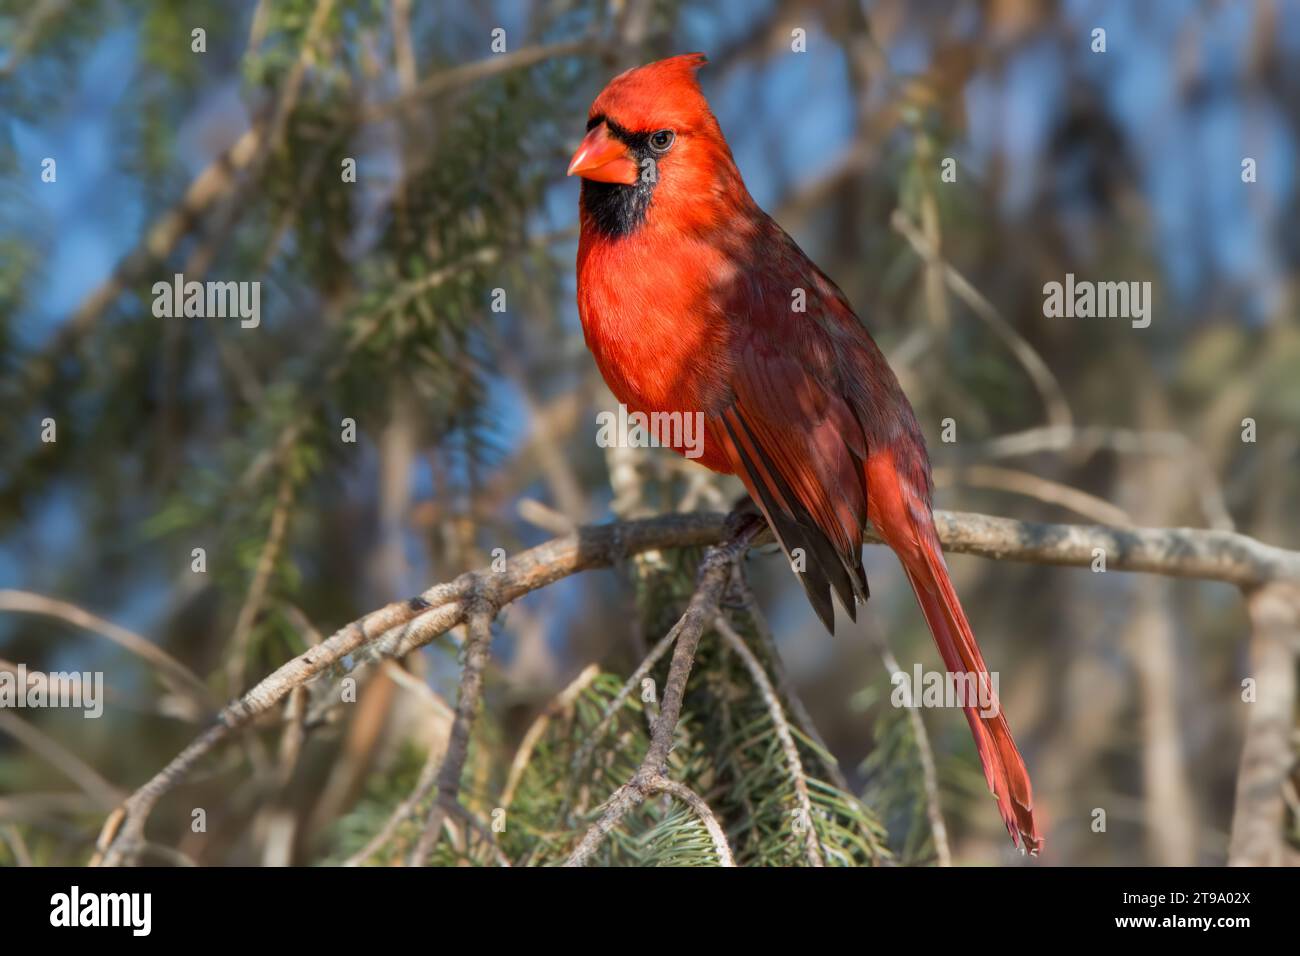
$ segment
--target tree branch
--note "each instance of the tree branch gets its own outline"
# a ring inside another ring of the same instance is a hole
[[[689,513],[585,527],[514,556],[502,572],[475,572],[429,589],[417,598],[387,605],[343,627],[323,643],[290,660],[222,711],[217,723],[189,745],[111,815],[100,834],[94,863],[123,863],[142,842],[145,821],[159,799],[185,777],[195,764],[229,736],[272,708],[295,687],[312,680],[361,647],[372,647],[389,656],[403,656],[465,621],[469,602],[481,580],[482,596],[498,609],[526,594],[581,571],[610,566],[648,550],[713,545],[729,539],[727,517],[717,513]],[[1300,581],[1300,553],[1271,546],[1234,532],[1187,529],[1131,529],[1034,523],[970,513],[936,511],[935,518],[940,539],[948,550],[999,559],[1073,566],[1090,566],[1097,548],[1105,552],[1108,570],[1142,571],[1173,576],[1218,580],[1249,587],[1276,580]],[[699,637],[696,633],[683,660],[674,654],[673,672],[683,685]],[[667,689],[657,731],[675,726],[680,707],[670,715]],[[668,736],[649,754],[661,765],[670,741]],[[719,550],[704,563],[709,582],[715,579]],[[765,540],[766,530],[759,527],[746,541],[745,548]],[[687,612],[695,621],[705,609],[697,601]],[[868,528],[867,541],[879,543],[878,537]]]
[[[227,678],[230,691],[238,693],[244,685],[245,671],[250,641],[255,621],[262,607],[274,568],[282,547],[288,526],[294,488],[290,473],[286,470],[280,480],[271,517],[269,530],[260,553],[248,591],[238,613],[231,641],[230,657],[227,663]]]
[[[793,780],[804,827],[806,853],[810,864],[816,868],[825,865],[819,840],[813,822],[813,810],[806,777],[796,744],[779,698],[761,663],[726,619],[724,615],[718,614],[713,625],[727,646],[740,657],[765,702]]]
[[[1295,675],[1296,658],[1300,651],[1300,588],[1280,581],[1247,594],[1247,604],[1252,624],[1251,665],[1256,684],[1256,696],[1249,706],[1249,715],[1238,776],[1228,861],[1233,866],[1279,866],[1285,864],[1286,787],[1295,759],[1291,746],[1297,690]]]
[[[567,867],[582,866],[608,834],[631,809],[662,787],[664,772],[682,707],[687,682],[699,642],[705,628],[713,619],[736,562],[744,557],[753,541],[767,527],[754,514],[738,515],[723,544],[710,548],[701,564],[698,584],[685,612],[674,629],[677,637],[659,712],[644,759],[631,781],[614,793],[601,817],[589,829],[565,863]]]
[[[946,550],[1003,560],[1084,567],[1093,564],[1095,548],[1105,552],[1107,570],[1138,571],[1177,577],[1212,579],[1247,587],[1279,579],[1300,580],[1300,553],[1265,544],[1240,533],[1199,529],[1118,528],[1096,525],[1062,525],[1021,521],[972,513],[935,511],[935,520],[940,538]],[[874,534],[869,536],[872,543],[881,543]]]
[[[0,710],[0,733],[6,733],[39,755],[73,782],[102,808],[112,807],[121,797],[121,792],[79,757],[34,725],[7,710]]]
[[[939,867],[951,867],[952,861],[946,825],[942,812],[936,763],[929,737],[920,709],[913,701],[906,709],[913,735],[922,772],[922,784],[925,795],[926,811],[934,844],[936,861]],[[891,679],[903,672],[884,635],[873,635],[873,641]]]
[[[533,752],[545,733],[552,719],[569,711],[581,695],[592,683],[600,673],[600,668],[595,664],[590,664],[533,720],[525,734],[512,761],[500,802],[500,807],[508,809],[512,802],[517,789],[530,762]],[[593,733],[592,737],[600,736],[598,731]]]
[[[482,695],[483,674],[489,656],[491,637],[491,622],[496,610],[482,602],[475,609],[470,618],[464,651],[465,662],[459,687],[456,715],[452,728],[447,750],[438,774],[435,799],[424,830],[410,858],[410,866],[424,866],[435,845],[448,809],[459,804],[460,780],[467,757],[471,733]]]
[[[723,867],[735,867],[734,858],[723,829],[716,816],[702,798],[687,786],[679,782],[661,776],[650,781],[647,788],[650,793],[664,792],[686,803],[699,818],[713,842],[715,851],[719,858],[719,865]]]
[[[213,712],[216,704],[206,685],[186,666],[166,651],[144,637],[114,623],[97,616],[72,603],[30,592],[3,588],[0,592],[0,611],[11,611],[41,615],[55,618],[100,635],[142,659],[157,669],[160,680],[172,690],[185,696],[190,702],[194,716]]]

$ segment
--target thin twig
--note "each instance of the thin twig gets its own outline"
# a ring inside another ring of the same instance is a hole
[[[420,838],[409,860],[409,866],[417,867],[425,864],[437,841],[448,807],[458,803],[462,774],[467,757],[471,733],[482,697],[483,673],[489,657],[491,637],[491,622],[495,609],[485,603],[470,614],[464,651],[465,660],[459,687],[455,717],[446,754],[438,773],[435,802]]]
[[[11,611],[43,615],[59,619],[102,636],[157,668],[163,681],[175,690],[182,692],[204,713],[215,709],[216,703],[206,685],[185,665],[161,648],[139,634],[97,616],[69,602],[26,591],[5,589],[0,591],[0,611]]]
[[[84,761],[37,727],[8,710],[0,709],[0,731],[8,734],[40,756],[57,769],[104,809],[113,807],[121,798],[121,792]]]
[[[438,719],[450,724],[454,716],[453,710],[442,697],[420,678],[406,670],[395,660],[384,660],[383,671],[394,683],[414,694]]]
[[[573,706],[577,699],[591,684],[600,673],[600,668],[592,663],[582,670],[579,674],[535,719],[526,732],[513,758],[501,800],[501,807],[508,808],[536,747],[553,718],[568,711]]]
[[[1223,491],[1201,448],[1179,432],[1129,429],[1106,426],[1041,426],[993,438],[975,447],[977,453],[988,457],[999,458],[1022,456],[1045,451],[1076,452],[1085,458],[1099,449],[1106,449],[1118,454],[1164,455],[1191,463],[1193,475],[1196,479],[1201,510],[1209,527],[1218,530],[1235,530],[1235,524],[1225,502]]]
[[[705,827],[712,841],[721,867],[735,867],[734,857],[723,829],[716,816],[706,802],[685,784],[660,776],[647,781],[646,790],[648,794],[662,792],[667,793],[687,804]]]
[[[913,734],[922,771],[922,782],[925,795],[926,812],[934,844],[937,864],[941,867],[952,867],[952,859],[945,820],[942,813],[937,770],[930,739],[918,706],[907,706],[907,714]],[[903,672],[889,645],[881,636],[873,634],[873,642],[892,680]]]
[[[14,857],[15,864],[20,867],[30,867],[34,865],[26,844],[18,827],[12,824],[8,824],[0,828],[0,835],[5,841]]]
[[[738,596],[756,634],[768,653],[777,681],[777,687],[792,713],[801,732],[820,749],[823,763],[832,782],[837,788],[846,793],[852,792],[848,782],[839,766],[838,762],[813,721],[785,668],[773,633],[757,602],[757,598],[744,575],[737,573],[733,578],[732,591]]]
[[[1283,866],[1286,850],[1285,826],[1286,808],[1285,787],[1296,759],[1291,743],[1297,694],[1295,668],[1300,649],[1300,589],[1293,584],[1278,582],[1245,595],[1253,631],[1250,642],[1252,671],[1257,695],[1248,706],[1249,715],[1238,775],[1228,863],[1235,866]]]
[[[1032,347],[985,297],[952,265],[943,260],[901,209],[896,209],[891,218],[891,226],[903,236],[924,261],[941,264],[948,285],[1004,342],[1023,366],[1041,395],[1049,424],[1069,427],[1073,422],[1073,416],[1060,384],[1045,362]]]
[[[971,487],[999,490],[1032,498],[1067,509],[1084,518],[1101,523],[1127,527],[1135,523],[1126,511],[1096,496],[1073,487],[1020,470],[980,464],[973,464],[953,469],[939,467],[933,469],[933,480],[938,487],[957,483]]]
[[[455,802],[447,807],[448,812],[462,820],[468,828],[478,834],[491,851],[498,865],[509,868],[512,864],[501,848],[493,832],[489,829],[462,804]],[[465,847],[469,850],[469,842],[467,838]]]
[[[445,751],[431,747],[412,791],[394,809],[381,827],[362,848],[347,859],[343,865],[349,867],[353,867],[362,865],[392,839],[398,828],[414,813],[416,808],[425,800],[436,782],[438,769]]]
[[[583,744],[574,755],[572,764],[576,769],[584,766],[589,759],[595,748],[603,738],[608,727],[627,700],[641,685],[641,683],[666,652],[670,648],[680,632],[683,621],[679,620],[651,650],[625,682],[611,701],[605,707],[599,720]]]
[[[386,119],[426,100],[440,96],[454,89],[474,84],[507,72],[528,68],[552,59],[598,52],[604,47],[598,39],[586,37],[542,46],[531,46],[450,67],[427,76],[407,95],[401,95],[370,108],[363,113],[362,122],[374,122]]]
[[[278,487],[267,537],[261,550],[250,586],[237,618],[231,640],[231,648],[227,671],[229,690],[237,694],[243,686],[250,639],[254,623],[263,603],[275,565],[283,544],[288,522],[294,490],[290,474],[287,469],[282,476]]]
[[[797,746],[778,695],[760,662],[723,615],[718,614],[713,625],[729,648],[740,657],[765,702],[785,758],[795,788],[796,798],[804,827],[805,849],[810,865],[820,867],[825,865],[819,840],[813,821],[814,811],[802,763]]]

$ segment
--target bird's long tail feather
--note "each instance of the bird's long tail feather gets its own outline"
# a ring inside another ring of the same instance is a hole
[[[989,788],[994,794],[1014,844],[1031,854],[1036,854],[1042,843],[1035,820],[1030,776],[1014,741],[971,628],[950,579],[928,504],[906,491],[895,472],[882,481],[878,468],[868,472],[877,505],[871,518],[884,539],[899,556],[948,672],[957,675],[973,675],[979,686],[977,699],[964,706]],[[969,679],[956,685],[969,688]]]

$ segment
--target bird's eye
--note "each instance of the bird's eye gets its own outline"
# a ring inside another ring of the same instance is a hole
[[[664,129],[652,133],[649,140],[650,145],[656,152],[663,153],[667,151],[672,145],[675,139],[675,135],[672,130]]]

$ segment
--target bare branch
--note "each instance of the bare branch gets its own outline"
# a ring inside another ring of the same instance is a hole
[[[59,619],[104,637],[157,668],[163,681],[173,688],[184,693],[203,711],[215,710],[215,703],[206,685],[185,665],[164,650],[141,635],[90,613],[72,603],[25,591],[4,589],[0,591],[0,611],[11,611],[43,615]]]
[[[8,734],[40,756],[57,769],[103,808],[113,807],[121,797],[120,791],[80,758],[34,725],[7,710],[0,709],[0,731]]]
[[[1192,473],[1196,480],[1201,509],[1209,526],[1217,530],[1236,530],[1224,498],[1223,491],[1201,448],[1181,433],[1174,431],[1139,430],[1104,426],[1042,426],[997,437],[976,446],[978,454],[996,458],[1022,456],[1045,451],[1070,452],[1086,457],[1103,448],[1118,454],[1164,455],[1192,463]]]
[[[937,487],[960,483],[967,486],[999,490],[1032,498],[1067,509],[1084,518],[1102,523],[1126,527],[1133,525],[1133,520],[1124,510],[1098,497],[1076,488],[1023,471],[990,465],[974,464],[954,469],[944,468],[933,468],[933,478]]]
[[[1177,577],[1210,579],[1246,586],[1277,579],[1300,580],[1300,553],[1265,544],[1236,532],[1181,528],[1117,528],[1098,525],[1063,525],[1021,521],[972,513],[940,511],[934,511],[939,536],[946,550],[1002,560],[1085,567],[1094,563],[1094,549],[1105,553],[1107,570],[1138,571]],[[870,540],[880,543],[874,533]]]
[[[231,642],[231,655],[228,662],[227,675],[230,692],[236,693],[243,687],[249,643],[254,623],[262,605],[286,533],[293,495],[293,484],[287,469],[281,477],[274,504],[268,533],[259,556],[248,592],[238,614]]]
[[[464,651],[465,662],[459,687],[456,712],[446,753],[438,774],[435,801],[424,830],[410,858],[409,866],[423,866],[434,848],[448,808],[459,803],[461,777],[468,754],[470,737],[482,696],[483,674],[490,652],[491,622],[496,610],[484,602],[476,602],[476,606],[470,617]]]
[[[1285,863],[1286,788],[1296,757],[1291,742],[1297,693],[1295,667],[1300,648],[1300,589],[1295,584],[1278,582],[1246,594],[1253,631],[1250,643],[1252,676],[1256,683],[1256,698],[1248,705],[1249,715],[1238,777],[1228,861],[1233,866],[1279,866]]]

